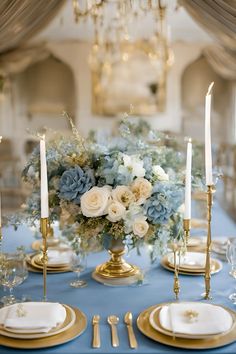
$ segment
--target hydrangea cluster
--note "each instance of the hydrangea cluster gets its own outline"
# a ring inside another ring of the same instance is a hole
[[[95,180],[94,175],[92,170],[90,169],[83,170],[80,166],[76,166],[76,167],[65,170],[60,179],[59,186],[60,194],[59,192],[59,197],[75,203],[76,204],[80,204],[80,200],[83,194],[91,188],[95,184]]]

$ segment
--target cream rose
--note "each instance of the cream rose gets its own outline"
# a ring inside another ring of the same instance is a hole
[[[82,195],[81,200],[81,210],[83,214],[84,215],[88,217],[96,217],[104,215],[107,213],[107,208],[108,206],[111,193],[110,189],[108,187],[104,186],[105,187],[94,187]]]
[[[126,186],[117,186],[112,192],[112,194],[113,200],[117,201],[123,205],[124,207],[128,207],[135,199],[135,197],[131,190]]]
[[[139,236],[141,238],[145,236],[148,231],[149,227],[149,226],[145,218],[140,217],[140,218],[135,219],[132,227],[134,235]]]
[[[143,178],[136,178],[131,187],[131,189],[133,193],[135,196],[136,203],[139,205],[143,204],[147,198],[151,197],[152,185],[147,179]]]
[[[169,177],[167,173],[165,173],[164,169],[160,166],[159,165],[155,165],[154,167],[153,165],[153,174],[161,181],[168,181],[169,179]]]
[[[112,201],[109,205],[107,210],[108,214],[107,219],[112,222],[116,222],[120,220],[121,220],[124,215],[126,210],[124,206],[120,203],[117,201]]]

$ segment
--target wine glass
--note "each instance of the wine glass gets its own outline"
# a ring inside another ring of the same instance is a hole
[[[5,296],[0,300],[5,304],[3,305],[8,305],[16,303],[17,301],[13,293],[13,289],[17,286],[23,283],[24,279],[25,281],[28,275],[28,272],[25,259],[21,254],[17,253],[11,253],[13,254],[7,253],[9,254],[4,254],[4,256],[1,261],[2,268],[1,271],[0,275],[1,279],[1,285],[6,288],[9,289],[9,296]]]
[[[78,251],[74,252],[73,252],[70,259],[70,266],[72,271],[77,274],[77,279],[71,282],[70,285],[71,286],[75,288],[82,288],[87,286],[87,282],[83,280],[80,279],[80,276],[82,272],[86,269],[87,263],[87,256],[85,252],[81,250]]]
[[[236,238],[229,238],[227,242],[226,255],[226,257],[228,261],[231,265],[231,269],[229,273],[235,280],[236,278]],[[235,303],[236,301],[236,290],[235,292],[229,295],[229,299]]]

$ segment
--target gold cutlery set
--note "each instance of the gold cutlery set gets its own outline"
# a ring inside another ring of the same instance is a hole
[[[134,332],[132,322],[132,314],[131,312],[127,312],[124,317],[124,323],[126,324],[128,333],[129,342],[130,348],[135,349],[138,347],[137,341]],[[119,347],[119,339],[117,330],[117,326],[119,322],[119,318],[115,315],[111,315],[107,317],[107,322],[110,326],[111,330],[111,342],[113,347]],[[92,347],[95,348],[100,348],[101,346],[100,329],[99,324],[100,320],[100,316],[98,315],[94,315],[92,319],[93,331]]]

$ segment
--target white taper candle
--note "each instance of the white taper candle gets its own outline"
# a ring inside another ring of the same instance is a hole
[[[46,152],[45,137],[44,135],[40,141],[40,165],[41,167],[40,172],[41,192],[41,218],[46,218],[49,216],[48,197],[48,186],[47,171]]]
[[[209,87],[205,99],[205,169],[206,181],[206,185],[213,185],[212,168],[212,160],[211,139],[211,91],[214,84],[214,82],[212,82]]]
[[[187,152],[186,165],[185,184],[185,204],[184,219],[191,219],[191,179],[192,159],[192,143],[190,138],[187,145]]]

